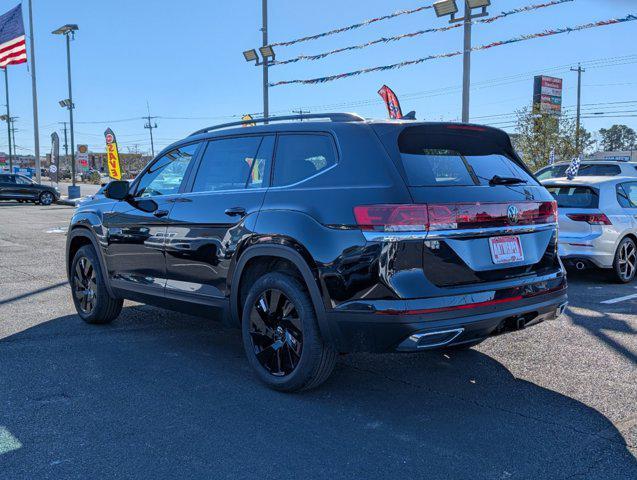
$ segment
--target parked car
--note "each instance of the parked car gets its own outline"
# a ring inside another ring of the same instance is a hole
[[[39,184],[25,176],[17,174],[3,174],[0,174],[0,200],[17,200],[21,202],[36,202],[45,205],[49,205],[59,200],[60,196],[59,191],[55,187]]]
[[[493,335],[559,317],[567,301],[565,272],[557,255],[556,202],[516,155],[505,131],[475,125],[405,121],[367,121],[351,113],[271,118],[268,124],[242,129],[242,122],[203,129],[163,150],[131,183],[113,181],[103,190],[108,201],[82,203],[71,219],[67,244],[67,267],[76,310],[87,323],[109,323],[119,315],[124,298],[172,309],[212,316],[216,310],[227,323],[241,328],[246,355],[258,378],[274,389],[292,391],[316,387],[330,375],[338,353],[359,351],[378,352],[414,352],[434,348],[468,348]]]
[[[595,267],[611,270],[617,280],[624,283],[632,281],[635,276],[637,265],[637,177],[577,177],[571,181],[565,178],[546,180],[542,182],[555,198],[559,208],[559,254],[566,263],[580,270]]]
[[[577,176],[601,176],[605,177],[620,176],[626,176],[637,177],[637,162],[613,161],[583,161],[580,166]],[[542,181],[550,179],[565,177],[570,162],[558,162],[553,165],[545,167],[537,171],[535,175],[538,180]]]

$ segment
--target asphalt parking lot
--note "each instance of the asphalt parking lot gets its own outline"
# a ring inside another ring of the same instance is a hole
[[[224,329],[214,321],[127,303],[121,316],[111,326],[87,326],[74,313],[64,269],[65,228],[74,209],[64,206],[43,207],[0,202],[0,479],[164,478],[439,478],[460,479],[575,478],[636,479],[637,471],[637,298],[614,300],[637,293],[637,285],[613,285],[596,272],[570,275],[570,307],[560,320],[491,339],[467,352],[432,352],[415,355],[353,355],[341,357],[332,378],[317,390],[291,396],[271,391],[255,381],[244,358],[238,330]]]

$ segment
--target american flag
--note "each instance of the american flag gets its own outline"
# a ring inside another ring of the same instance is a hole
[[[581,156],[580,156],[573,158],[569,166],[565,172],[565,175],[566,173],[568,179],[571,180],[576,176],[577,176],[580,166],[581,162]]]
[[[0,68],[4,68],[8,65],[24,63],[27,61],[25,33],[22,14],[22,6],[19,5],[0,17]]]

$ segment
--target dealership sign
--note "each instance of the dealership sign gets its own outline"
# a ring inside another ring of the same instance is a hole
[[[88,171],[89,167],[89,162],[88,145],[78,145],[77,148],[76,158],[79,164],[84,171]]]
[[[541,75],[534,78],[534,88],[533,105],[535,113],[554,115],[560,115],[562,104],[562,93],[563,81],[559,78],[544,76]]]

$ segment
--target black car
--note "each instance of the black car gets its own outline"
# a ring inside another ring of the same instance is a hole
[[[67,267],[75,305],[80,316],[89,323],[108,323],[119,315],[124,298],[180,311],[218,317],[242,330],[246,357],[260,379],[273,388],[290,391],[316,387],[330,375],[338,353],[361,351],[376,352],[414,352],[434,348],[469,348],[491,335],[517,329],[559,316],[567,302],[565,272],[557,254],[556,204],[515,153],[506,132],[478,125],[405,121],[367,121],[350,113],[271,118],[268,123],[244,129],[240,123],[203,129],[163,150],[131,183],[113,181],[104,190],[105,197],[81,204],[72,218],[67,243]]]
[[[18,174],[8,174],[2,173],[0,176],[0,200],[17,200],[23,202],[37,202],[43,205],[50,205],[60,199],[59,191],[54,187],[40,184],[35,182],[28,177]]]

